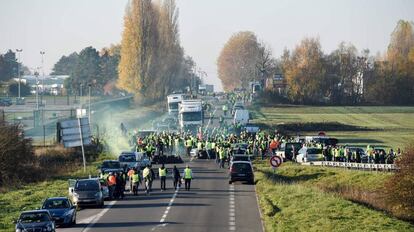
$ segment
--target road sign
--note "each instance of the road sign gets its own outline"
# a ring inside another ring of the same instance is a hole
[[[283,158],[279,156],[272,156],[270,160],[270,163],[273,168],[279,167],[283,162]]]

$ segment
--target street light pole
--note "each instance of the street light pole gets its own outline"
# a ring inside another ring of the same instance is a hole
[[[43,97],[45,89],[44,82],[45,77],[44,70],[44,57],[45,53],[44,51],[40,51],[41,56],[41,60],[42,76],[42,89],[41,98],[41,102],[43,102]]]
[[[88,109],[88,113],[89,125],[91,125],[91,84],[88,84],[88,89],[89,93],[88,100],[89,101],[88,106],[89,104]]]
[[[17,69],[18,73],[18,99],[22,98],[21,97],[21,85],[20,70],[20,55],[23,50],[21,49],[16,49],[16,53],[18,54],[18,65]]]

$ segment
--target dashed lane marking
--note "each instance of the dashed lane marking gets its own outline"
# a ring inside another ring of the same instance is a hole
[[[159,224],[151,229],[154,231],[158,228],[160,227],[164,227],[169,223],[165,223],[165,221],[172,206],[175,199],[176,199],[179,190],[179,186],[175,191],[172,197],[169,202],[169,203],[160,220],[160,224]]]
[[[234,187],[233,185],[229,185],[229,231],[235,231],[236,229],[236,223],[235,206]]]

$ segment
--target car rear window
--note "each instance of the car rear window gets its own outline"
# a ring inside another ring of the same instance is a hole
[[[308,150],[307,148],[307,153],[310,154],[322,154],[322,150],[317,148],[309,148]]]
[[[99,183],[98,185],[97,181],[78,181],[75,186],[76,191],[77,190],[84,191],[92,191],[99,190]]]
[[[68,200],[62,199],[58,199],[60,200],[47,200],[45,203],[43,208],[48,209],[60,209],[69,208],[70,206]]]
[[[103,162],[102,166],[103,168],[114,169],[119,169],[121,167],[119,162],[113,161],[109,161],[111,162]]]
[[[119,159],[120,162],[136,162],[136,158],[134,154],[124,154],[120,156]]]
[[[252,172],[252,169],[250,164],[246,163],[234,163],[232,166],[232,170],[235,172],[247,173]]]

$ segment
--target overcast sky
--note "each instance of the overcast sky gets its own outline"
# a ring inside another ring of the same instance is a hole
[[[188,55],[192,56],[199,67],[209,74],[206,82],[218,85],[216,62],[219,53],[224,44],[233,33],[243,30],[250,30],[256,33],[260,40],[270,45],[275,56],[279,57],[284,48],[292,49],[305,36],[319,37],[324,51],[329,52],[336,48],[341,41],[352,42],[358,49],[369,48],[372,54],[385,51],[391,33],[399,19],[414,21],[414,0],[267,0],[177,0],[180,13],[180,29],[182,45]],[[0,54],[10,49],[23,49],[22,56],[23,63],[32,68],[40,66],[41,62],[40,50],[45,51],[45,70],[47,74],[60,57],[89,46],[99,49],[108,45],[120,42],[123,24],[123,17],[127,0],[0,0]]]

